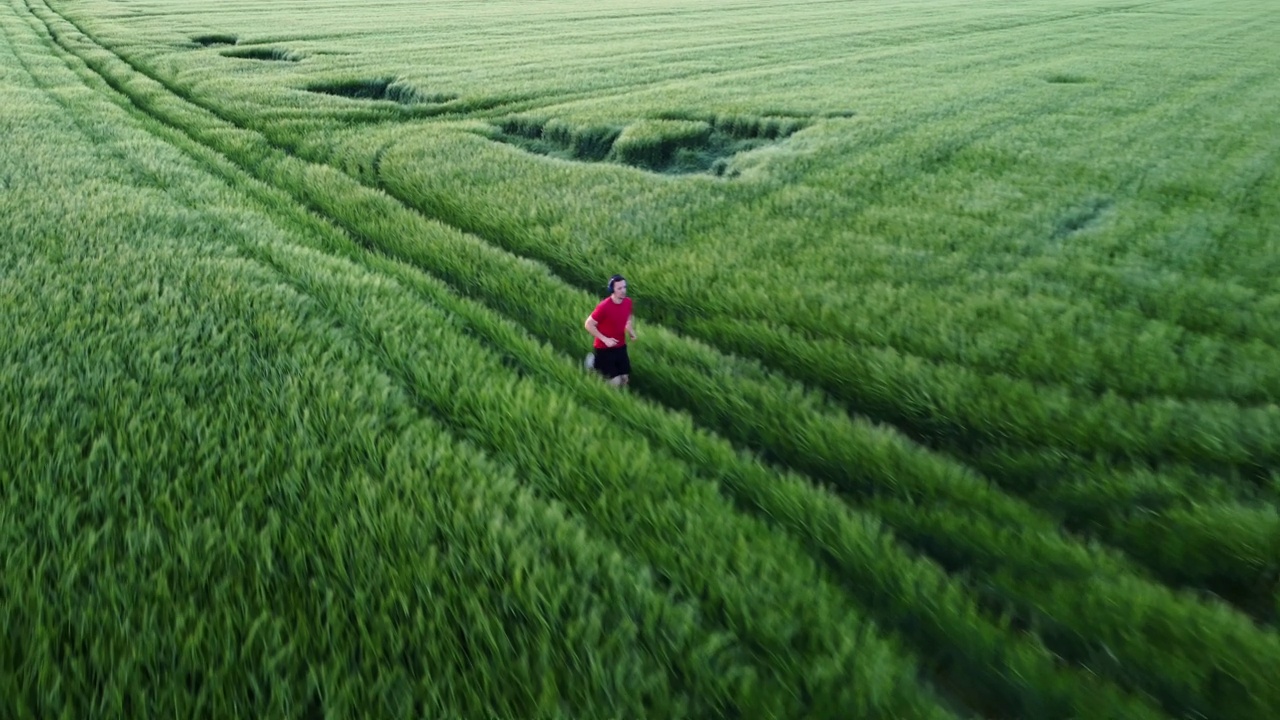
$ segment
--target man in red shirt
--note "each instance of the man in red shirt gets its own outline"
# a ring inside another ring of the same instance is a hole
[[[588,366],[592,367],[614,386],[622,386],[629,382],[630,365],[626,342],[628,334],[632,340],[636,339],[632,318],[632,301],[627,296],[627,282],[621,275],[613,275],[608,284],[609,296],[603,299],[585,321],[584,327],[594,338],[594,356],[588,356]]]

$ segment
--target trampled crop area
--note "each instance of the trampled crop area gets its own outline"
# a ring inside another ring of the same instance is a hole
[[[854,718],[1266,718],[1280,716],[1280,4],[1265,0],[559,1],[4,0],[0,7],[0,621],[0,693],[7,717]],[[614,390],[582,369],[590,341],[581,324],[615,271],[627,276],[638,315],[631,386]]]

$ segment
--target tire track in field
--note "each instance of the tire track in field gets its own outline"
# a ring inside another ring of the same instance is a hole
[[[1168,322],[1172,322],[1181,326],[1188,330],[1189,333],[1194,336],[1202,335],[1212,337],[1218,337],[1217,333],[1212,332],[1212,328],[1196,327],[1190,327],[1177,322],[1176,320],[1171,321],[1165,320]],[[1191,393],[1184,396],[1188,399],[1194,399],[1201,396],[1194,393]],[[1088,16],[1088,14],[1079,14],[1071,17],[1077,17]],[[1117,12],[1125,10],[1125,8],[1119,8]],[[1141,119],[1134,121],[1129,121],[1130,123],[1140,121]],[[1128,7],[1138,7],[1136,6],[1125,6]],[[1068,18],[1059,18],[1062,19],[1070,19]],[[1185,397],[1181,395],[1177,397]]]
[[[314,212],[316,212],[324,217],[329,218],[335,221],[340,225],[344,224],[340,218],[334,218],[333,216],[329,215],[323,211],[323,209],[316,207],[312,205],[307,206]],[[168,125],[172,124],[167,122],[164,119],[147,110],[144,106],[139,108],[144,112],[146,112],[150,115],[155,119]],[[180,132],[186,132],[180,127],[176,126]],[[192,137],[191,139],[196,142],[201,142],[196,138]],[[120,58],[122,62],[129,63],[122,58]],[[282,148],[287,154],[288,148]],[[55,39],[57,38],[56,33],[53,33]],[[110,52],[107,48],[102,48],[106,51]],[[49,9],[56,14],[56,11],[52,11],[52,8]],[[75,25],[68,21],[68,24]],[[110,79],[106,81],[110,84]],[[127,98],[128,94],[124,93]],[[304,201],[303,205],[307,205]],[[120,87],[115,89],[120,90]],[[135,67],[134,69],[136,72],[137,70]],[[187,137],[190,137],[189,133]],[[85,37],[88,38],[87,34]]]
[[[971,461],[972,461],[972,459],[968,460]],[[961,457],[963,457],[962,455]],[[1121,547],[1123,547],[1122,545]]]
[[[237,230],[232,230],[234,244],[249,261],[277,274],[283,282],[307,294],[304,286],[267,252],[244,238]],[[108,140],[113,136],[84,122],[82,114],[37,77],[19,52],[15,54],[37,87],[41,88],[50,99],[66,111],[73,124],[89,139],[95,142]],[[151,168],[113,145],[108,151],[111,157],[121,161],[123,167],[133,168],[143,181],[143,185],[168,194],[174,194],[174,188],[168,186]],[[673,607],[697,607],[697,602],[680,588],[672,586],[661,572],[656,572],[651,579],[655,587],[659,588],[659,595],[670,595]],[[714,670],[699,668],[681,668],[677,661],[667,672],[673,683],[687,682],[689,687],[683,687],[684,692],[694,692],[694,684],[690,679]],[[595,541],[605,548],[640,564],[644,561],[607,539],[593,536]],[[642,634],[642,645],[656,658],[662,657],[664,650],[657,637]],[[142,131],[200,163],[199,159],[145,127],[139,127]],[[188,207],[199,212],[199,201],[189,196],[185,191],[179,190],[176,195]],[[124,103],[113,103],[132,116],[155,119],[138,111],[135,106],[122,107],[128,102],[126,97]],[[427,412],[426,416],[443,423],[447,418]],[[744,646],[751,646],[751,638],[740,638]],[[103,95],[98,89],[89,87],[98,96]],[[720,632],[730,632],[717,625]],[[394,369],[386,368],[392,376]]]
[[[75,28],[87,39],[106,52],[110,53],[134,71],[158,84],[171,94],[180,99],[202,109],[225,122],[237,127],[254,132],[253,128],[247,128],[232,118],[228,117],[217,108],[208,106],[186,96],[166,83],[162,79],[153,77],[130,61],[101,44],[94,38],[73,22],[60,15],[47,3],[43,3],[49,11],[61,18],[71,26]],[[503,244],[494,242],[490,239],[470,232],[471,237],[476,237],[491,247],[502,248]],[[326,216],[330,216],[326,210],[300,198],[301,201],[314,211]],[[272,143],[277,149],[289,155],[294,155],[292,148]],[[803,387],[802,383],[797,383],[782,373],[778,373],[775,369],[775,374],[783,380]],[[408,207],[413,207],[393,194],[387,193],[399,202]],[[349,224],[339,218],[334,218],[339,225],[350,228]],[[804,468],[796,466],[792,463],[787,463],[806,474],[811,474],[812,469],[807,473]],[[572,288],[574,283],[565,282],[564,277],[552,275]],[[658,397],[657,401],[669,404],[670,400]],[[442,221],[446,226],[457,227],[446,221]],[[358,237],[362,234],[355,229],[354,234]],[[354,182],[360,183],[359,178],[352,178]],[[716,428],[717,424],[713,422],[709,427]],[[749,449],[753,446],[749,443],[745,446]],[[514,257],[521,257],[517,252]],[[267,142],[271,142],[270,138],[266,138]],[[955,463],[952,459],[948,458],[949,461]],[[431,218],[430,214],[425,217]],[[511,252],[509,249],[504,252]],[[463,232],[466,232],[464,227]],[[439,218],[432,218],[438,220]]]
[[[232,126],[259,136],[272,148],[302,162],[332,169],[342,174],[360,187],[385,194],[397,203],[427,219],[481,241],[484,245],[521,260],[530,260],[549,267],[551,278],[567,287],[589,291],[594,289],[595,283],[585,280],[575,283],[556,272],[556,268],[540,258],[524,256],[510,249],[504,244],[451,222],[446,218],[436,217],[417,208],[411,203],[382,187],[372,187],[338,168],[314,161],[301,156],[290,146],[278,143],[255,128],[249,127],[214,106],[204,103],[157,77],[102,43],[78,24],[61,13],[45,0],[23,0],[30,7],[37,2],[53,15],[59,18],[96,47],[115,58],[135,73],[155,83],[176,99],[195,107]],[[298,201],[312,211],[335,222],[339,226],[351,229],[354,236],[363,237],[359,230],[351,228],[349,223],[302,198]],[[139,109],[162,123],[175,127],[196,142],[207,145],[180,127],[135,102]],[[804,388],[804,384],[797,381],[783,373],[773,370],[774,374],[782,380],[799,388]],[[104,76],[104,80],[116,90],[127,97],[131,97],[125,88],[117,86],[111,79]],[[57,31],[50,27],[48,31],[53,39],[60,42]],[[706,338],[698,338],[715,348],[715,344]],[[732,357],[730,353],[717,352]],[[463,290],[462,295],[469,295]]]
[[[247,240],[236,230],[232,230],[233,244],[246,258],[278,275],[283,283],[312,299],[336,318],[340,317],[335,308],[314,293],[313,288],[270,251]],[[702,608],[702,604],[682,586],[675,585],[661,568],[649,564],[647,558],[623,547],[610,538],[597,536],[598,542],[654,570],[654,583],[673,598],[674,603]],[[773,667],[766,661],[776,653],[760,643],[759,639],[749,634],[742,634],[712,619],[712,614],[706,613],[707,619],[714,623],[718,631],[731,634],[750,652],[756,669],[766,674]],[[380,364],[390,377],[395,377],[424,415],[446,425],[451,425],[453,420],[433,405],[419,398],[411,379],[405,376],[404,372],[384,362]],[[144,184],[163,192],[173,191],[152,171],[134,158],[124,154],[117,148],[111,148],[110,155],[120,160],[124,166],[132,168],[142,176]],[[131,104],[129,108],[145,117],[162,123],[208,151],[221,158],[241,172],[245,171],[215,149],[203,145],[198,139],[187,136],[182,128],[173,125]],[[66,110],[74,123],[89,139],[102,140],[101,132],[85,125],[81,119],[81,114],[57,96],[46,92],[60,107]],[[364,346],[373,350],[374,359],[383,357],[383,347],[369,337],[367,329],[357,326],[351,326],[352,335]],[[199,163],[201,159],[190,155],[187,151],[144,127],[142,130]],[[666,668],[673,681],[677,682],[689,679],[680,675],[680,668]],[[187,206],[198,210],[198,205],[184,192],[180,191],[178,196]],[[860,607],[859,598],[842,590],[854,607]],[[492,456],[499,462],[506,464],[508,460],[496,453]],[[377,273],[375,269],[357,265],[365,273]],[[536,496],[543,496],[545,489],[530,489]],[[461,439],[469,432],[465,429],[455,432]],[[322,252],[308,246],[304,252]],[[655,646],[648,649],[657,654],[659,648]],[[121,94],[121,98],[128,104],[128,96]],[[757,517],[757,521],[765,523],[765,519]],[[561,498],[555,497],[556,502],[564,502]],[[802,542],[801,538],[792,538],[797,542]],[[73,56],[66,48],[60,48]],[[412,293],[412,289],[406,288],[406,292]],[[266,212],[263,208],[255,209]],[[869,616],[863,609],[863,614]]]
[[[739,353],[746,357],[754,357],[773,369],[822,389],[833,396],[841,399],[852,410],[903,429],[914,439],[923,444],[930,445],[925,436],[887,415],[869,412],[855,399],[850,399],[847,387],[829,378],[802,377],[784,370],[767,357],[755,351],[748,345],[739,344],[730,348],[708,336],[667,317],[658,316],[658,320],[671,327],[679,327],[686,332],[705,341],[718,344],[723,350]],[[527,249],[516,250],[508,238],[503,238],[504,230],[499,228],[481,228],[456,214],[449,214],[448,208],[434,207],[426,212],[431,216],[444,219],[449,223],[504,247],[513,252],[527,252]],[[590,281],[574,277],[574,268],[566,265],[556,265],[558,259],[533,252],[532,256],[555,268],[561,276],[571,279],[577,285],[584,288],[593,286]],[[1064,385],[1041,379],[1027,380],[1037,387],[1062,389],[1083,402],[1087,402],[1087,397],[1081,397],[1078,392]],[[932,364],[951,365],[963,369],[970,369],[969,365],[912,354],[903,353],[915,358],[926,359]],[[1190,403],[1198,402],[1198,396],[1194,392],[1168,396]],[[424,210],[421,204],[412,203],[382,182],[381,187],[408,204],[412,204],[420,210]],[[990,371],[988,375],[1018,380],[1024,378]],[[1167,396],[1145,395],[1144,399],[1163,400]],[[1033,443],[1026,446],[1033,448],[1050,447],[1042,444]],[[1242,402],[1230,401],[1237,407],[1248,409]],[[1218,472],[1206,465],[1205,472]],[[1199,331],[1190,330],[1189,335],[1200,335]],[[940,446],[931,445],[936,449],[946,452]],[[889,187],[896,185],[897,181],[891,181]],[[1244,470],[1253,472],[1251,465]],[[1064,450],[1058,446],[1052,446],[1057,450]],[[1140,118],[1131,122],[1141,122]]]
[[[251,132],[256,132],[237,123],[232,119],[225,117],[214,108],[206,108],[195,102],[183,97],[181,93],[176,92],[160,80],[151,77],[124,58],[98,43],[92,36],[84,32],[73,22],[64,17],[46,3],[42,3],[48,11],[60,18],[70,26],[75,28],[80,34],[105,52],[109,53],[141,76],[149,78],[168,91],[175,97],[203,109],[224,122]],[[340,226],[350,229],[350,225],[341,218],[328,213],[325,209],[310,202],[306,199],[298,197],[297,200],[311,211],[334,222]],[[181,127],[173,124],[146,107],[135,102],[139,109],[160,122],[174,127],[188,136],[195,142],[205,144]],[[117,91],[122,93],[125,97],[130,97],[129,93],[109,78],[103,76],[103,79]],[[289,156],[294,156],[290,148],[277,145],[272,146]],[[60,41],[57,32],[52,28],[47,28],[55,41]],[[378,251],[376,247],[365,242],[365,247],[374,252]],[[357,229],[352,229],[353,236],[359,238],[363,235]],[[496,249],[500,246],[486,242],[485,244]],[[517,259],[522,257],[516,254],[510,254]],[[501,310],[494,308],[495,313],[501,314]],[[483,241],[483,238],[472,235],[470,236]],[[445,223],[441,223],[447,227],[455,227]],[[572,284],[564,283],[571,288]],[[75,52],[69,48],[66,48],[70,52]],[[359,182],[354,178],[352,182]],[[564,281],[557,278],[560,283]],[[373,190],[377,188],[366,188]],[[462,294],[466,296],[465,290]],[[32,4],[29,0],[28,5]]]
[[[208,107],[190,98],[184,97],[182,93],[176,91],[161,80],[153,77],[151,79],[167,89],[171,93],[178,97],[199,107],[201,107],[215,116],[223,119],[224,121],[243,128],[247,130],[253,130],[250,128],[246,128],[233,120],[222,116],[216,107]],[[483,234],[473,233],[471,234],[479,237],[492,246],[499,247],[504,247],[505,243],[496,242],[491,238],[486,238]],[[988,128],[988,133],[992,133],[999,132],[1001,128],[1006,127],[1012,120],[1006,120],[1000,123],[994,123],[995,127]],[[117,54],[113,53],[117,57],[123,62],[132,67],[135,72],[139,72],[142,76],[150,77],[147,73],[139,69]],[[779,372],[775,366],[772,370],[782,378],[791,382],[795,382],[794,378],[790,378],[786,373]],[[940,456],[938,457],[948,458],[955,462],[955,457],[943,452],[938,452],[936,448],[930,451]],[[276,148],[292,155],[291,149],[287,146],[276,144]],[[913,437],[912,433],[907,432],[903,435],[919,442],[917,438]],[[412,205],[404,200],[397,197],[399,201],[407,206],[412,207]],[[324,210],[313,206],[312,209],[324,213]],[[457,225],[446,221],[445,225],[453,225],[454,227],[458,227]],[[923,444],[922,448],[928,448],[929,444]],[[883,418],[875,418],[880,421],[883,422]],[[890,423],[886,423],[890,427],[895,427]],[[396,197],[393,193],[389,193],[392,197]],[[107,51],[112,52],[107,48],[102,48]],[[360,180],[353,178],[357,183]],[[467,228],[460,228],[465,231]],[[270,137],[266,139],[270,142]],[[439,220],[439,217],[433,219]],[[564,280],[562,276],[560,280]],[[572,282],[568,284],[572,286]],[[902,431],[900,427],[898,431]]]
[[[945,442],[931,441],[935,423],[883,407],[869,414],[864,399],[854,395],[850,401],[850,389],[842,385],[838,379],[824,378],[819,374],[814,377],[792,368],[783,373],[782,360],[785,354],[775,357],[763,354],[762,348],[754,347],[750,342],[730,343],[722,336],[715,336],[668,321],[668,327],[680,327],[681,331],[709,342],[727,352],[732,352],[761,361],[770,368],[786,377],[802,380],[811,387],[820,387],[831,396],[839,399],[850,409],[900,430],[916,442],[973,468],[979,468],[975,461],[980,457],[970,443],[956,441],[956,437],[947,437]],[[1129,552],[1137,559],[1146,563],[1151,569],[1172,582],[1180,576],[1181,570],[1175,566],[1152,564],[1151,556],[1134,548],[1133,544],[1115,541],[1121,536],[1111,529],[1106,532],[1091,532],[1092,525],[1081,520],[1073,526],[1074,532],[1098,539],[1102,542]],[[1037,492],[1038,484],[1030,482],[1034,475],[1042,475],[1041,471],[1036,470],[1003,477],[988,470],[982,471],[990,477],[1000,480],[1001,486],[1028,500],[1032,500],[1034,505],[1052,512],[1059,510],[1052,502],[1052,497]],[[1239,590],[1242,586],[1234,582],[1222,584],[1214,582],[1202,585],[1194,584],[1188,586],[1211,588],[1239,607],[1253,607],[1254,603]],[[454,215],[444,214],[446,221],[511,251],[515,251],[508,242],[493,240],[502,236],[502,231],[493,231],[471,227]],[[1065,460],[1074,461],[1074,465],[1085,465],[1084,458],[1064,446],[1054,446],[1050,448]],[[1116,468],[1123,471],[1127,468],[1134,473],[1146,473],[1149,469],[1146,462],[1116,461]],[[1225,483],[1229,487],[1236,487],[1235,500],[1245,500],[1252,491],[1251,481],[1240,484]],[[1205,467],[1198,470],[1207,480],[1220,486],[1224,483],[1214,475],[1219,470]],[[1124,506],[1109,506],[1104,507],[1109,517],[1113,511],[1116,522],[1128,512]],[[1193,497],[1187,497],[1175,502],[1175,507],[1182,507],[1193,501]],[[383,188],[394,196],[400,197],[407,205],[412,203],[384,184]],[[557,259],[549,259],[539,255],[534,256],[550,266],[555,264]],[[965,429],[963,424],[952,420],[948,427]],[[991,438],[977,437],[985,445],[991,445]],[[443,215],[433,210],[427,214],[439,219]],[[1187,587],[1182,579],[1175,582],[1176,587]],[[1062,470],[1054,468],[1051,472],[1061,478]],[[581,287],[591,287],[589,282],[577,283]],[[1028,445],[1042,450],[1049,446],[1039,445]],[[1038,387],[1047,387],[1047,383],[1034,383]],[[568,274],[562,268],[558,268],[560,275]],[[1074,514],[1078,517],[1083,510],[1076,510]],[[1045,478],[1038,478],[1044,482],[1053,482]],[[1195,496],[1193,492],[1189,492],[1188,496]],[[1225,544],[1227,538],[1221,538]]]
[[[920,644],[916,643],[916,647],[919,647],[923,651],[927,651],[934,647],[932,643],[926,644],[924,646],[920,646]],[[990,716],[996,716],[994,717],[1002,716],[1000,711],[996,710],[992,710],[988,712],[995,712],[995,715],[987,715]],[[854,593],[856,598],[859,594],[864,594],[862,593]],[[1013,670],[1016,674],[1016,664]],[[823,560],[829,561],[827,558]],[[965,705],[962,702],[961,705]]]
[[[430,218],[482,239],[488,243],[519,256],[530,257],[550,267],[558,277],[569,285],[587,291],[594,290],[598,283],[578,268],[561,262],[556,256],[539,253],[529,253],[518,244],[505,237],[502,229],[478,225],[444,208],[427,209],[398,193],[380,181],[378,188],[397,200]],[[870,203],[902,182],[909,182],[917,174],[932,172],[946,165],[950,158],[970,143],[991,137],[1018,123],[1013,117],[983,125],[981,133],[972,135],[961,141],[949,142],[925,158],[923,162],[871,186],[875,191],[862,193]],[[213,114],[224,121],[261,134],[274,146],[290,154],[297,154],[299,150],[272,136],[270,130],[252,127],[226,114],[216,106],[193,95],[115,53],[136,71],[159,83],[176,96]],[[922,124],[955,114],[963,106],[958,104],[919,119]],[[887,143],[916,128],[912,126],[898,126],[878,139],[879,143]],[[655,82],[655,87],[685,78],[678,77]],[[673,317],[659,318],[675,328],[679,326]],[[1019,92],[1016,88],[997,91],[996,96]],[[715,345],[715,339],[690,333],[705,342]],[[713,74],[691,72],[690,77],[705,77]],[[468,117],[487,116],[491,113],[466,113]],[[317,158],[307,157],[308,161],[329,165]],[[1064,98],[1063,105],[1077,100]],[[358,183],[367,184],[352,176]],[[766,358],[755,357],[764,363]],[[772,368],[784,375],[780,368]],[[562,104],[558,98],[554,104]]]
[[[1116,576],[1119,577],[1129,578],[1129,580],[1123,581],[1127,583],[1133,580],[1137,580],[1137,576],[1130,575],[1127,569],[1123,571],[1121,576]],[[341,222],[341,218],[338,218],[334,216],[327,216],[340,222]],[[1186,610],[1191,612],[1192,608],[1189,604],[1185,609]],[[1208,606],[1202,607],[1202,611],[1208,611]],[[119,58],[115,58],[117,62],[125,62]],[[117,84],[122,81],[117,80],[116,83],[113,83],[113,86]],[[1152,586],[1151,588],[1153,592],[1156,588],[1156,586]],[[120,87],[116,87],[117,91],[121,89]],[[1061,547],[1068,547],[1065,544]],[[324,214],[322,210],[320,214]],[[1016,503],[1010,505],[1011,507]],[[1120,567],[1124,567],[1122,564]],[[1033,517],[1035,515],[1030,515]],[[106,79],[105,77],[104,75],[104,79]],[[141,108],[144,109],[146,108]],[[156,118],[159,119],[161,118]]]
[[[449,224],[453,224],[455,227],[459,227],[465,231],[470,232],[484,238],[490,242],[494,242],[501,246],[505,247],[509,250],[511,250],[511,243],[505,242],[495,241],[494,238],[499,233],[493,233],[479,232],[479,228],[474,228],[466,227],[465,223],[457,222],[457,218],[448,218],[444,220]],[[539,260],[554,266],[554,262],[557,259],[549,258],[543,258],[543,256],[539,256]],[[578,282],[580,287],[589,287],[589,283]],[[756,359],[763,360],[768,364],[768,360],[763,357],[756,356]],[[205,108],[216,112],[216,109],[206,105]],[[277,146],[283,148],[281,149],[289,150],[287,146],[279,145]],[[437,213],[433,216],[437,219],[443,219],[439,217],[439,213]],[[832,388],[826,386],[827,392],[831,392]],[[192,97],[185,97],[189,101],[195,101],[190,98]],[[565,274],[561,268],[561,274],[563,278]],[[1046,20],[1037,20],[1037,22],[1046,22]],[[384,183],[383,190],[388,190]],[[775,365],[773,370],[780,370]],[[171,86],[169,90],[174,90]],[[708,340],[708,338],[703,338],[703,340]],[[894,424],[892,420],[890,424]],[[735,350],[740,352],[742,350]],[[394,192],[392,194],[394,197]]]
[[[324,213],[324,210],[322,209],[311,208],[319,211],[321,211],[321,213]],[[287,146],[286,148],[285,146],[283,150],[286,152],[288,152]]]
[[[242,239],[238,239],[235,244],[252,259],[257,262],[276,271],[284,280],[287,283],[308,296],[314,296],[306,282],[303,282],[295,273],[290,271],[286,266],[281,264],[280,260],[269,250],[263,247],[248,243]],[[149,178],[151,186],[159,190],[167,190],[166,186],[156,177],[150,173],[147,169],[133,159],[118,152],[113,151],[113,154],[129,166],[137,167],[141,171]],[[770,651],[766,648],[762,648],[753,636],[744,636],[740,638],[744,646],[752,649],[759,663],[763,663],[765,658],[770,656]],[[682,589],[671,585],[669,580],[665,579],[665,575],[659,570],[655,581],[661,581],[659,584],[685,602],[697,605],[693,598],[688,597],[684,594]],[[146,113],[136,106],[130,106],[127,110],[142,117],[153,120],[160,120]],[[356,264],[365,273],[378,273],[378,269],[362,264]],[[402,371],[388,365],[385,369],[394,376],[398,377],[403,374]],[[861,605],[861,600],[856,593],[847,593],[851,596],[854,606],[857,607]],[[928,666],[922,663],[920,666],[920,671],[925,673],[926,677],[933,677],[932,673]],[[200,162],[200,159],[179,146],[178,150]],[[436,417],[442,421],[449,419],[432,411],[428,411],[428,414]],[[939,688],[939,695],[944,698],[949,697],[949,692],[943,689]],[[157,135],[153,131],[152,135],[162,142],[168,142],[165,138]],[[166,124],[166,126],[171,128],[178,133],[183,133],[182,129]],[[324,252],[315,248],[307,247],[307,252]],[[185,139],[198,144],[199,141],[186,135]],[[416,294],[412,288],[406,286],[405,290],[410,294]],[[952,702],[962,706],[966,704],[958,701],[951,697]],[[763,669],[768,669],[770,666],[766,664],[762,664],[758,666]],[[352,328],[359,334],[363,333],[363,330],[359,328]],[[219,155],[216,150],[209,149],[207,150],[217,156]],[[759,518],[763,522],[770,523],[769,518]],[[228,164],[234,164],[230,160],[220,156]],[[784,529],[780,531],[787,536],[791,534]],[[348,259],[340,256],[334,256],[344,261],[348,261]],[[318,297],[315,299],[323,305],[326,304]],[[803,538],[794,538],[794,540],[803,543]],[[401,378],[406,382],[412,384],[412,381],[406,378]],[[411,271],[421,273],[422,271],[415,268]],[[660,440],[655,447],[662,447]],[[185,193],[181,193],[180,197],[187,197]],[[236,172],[243,172],[237,166]],[[412,387],[405,385],[405,387],[412,391]],[[835,586],[839,587],[841,584],[836,581]],[[370,340],[361,335],[362,340]],[[255,193],[254,197],[261,200]],[[57,48],[59,51],[64,50],[61,48]],[[193,202],[189,197],[188,202]],[[409,393],[414,396],[414,391]],[[264,210],[260,206],[258,210]],[[380,351],[374,353],[380,355]],[[626,553],[629,557],[632,553]],[[127,103],[127,96],[124,97]],[[212,172],[218,172],[216,169]],[[639,434],[643,436],[644,432]],[[292,260],[296,261],[297,257]],[[374,341],[374,345],[378,344]],[[760,516],[756,512],[755,515]],[[824,564],[820,562],[819,565]]]
[[[1215,332],[1215,328],[1207,327],[1203,327],[1203,324],[1191,325],[1181,322],[1177,319],[1169,319],[1163,318],[1158,311],[1153,312],[1152,306],[1148,304],[1142,305],[1145,314],[1153,319],[1161,320],[1177,325],[1186,330],[1191,337],[1207,337],[1226,338],[1227,341],[1232,339],[1221,332]],[[1180,393],[1171,397],[1187,398],[1187,400],[1194,400],[1202,396],[1193,391],[1188,393]],[[637,85],[623,88],[622,92],[640,91],[644,91],[645,85]],[[580,94],[576,96],[567,96],[557,100],[556,105],[562,104],[562,101],[569,101],[576,97],[582,97],[591,96],[591,94]],[[664,85],[662,83],[680,83],[680,78],[672,78],[667,81],[659,81],[656,86]],[[1091,17],[1091,14],[1085,13],[1073,15],[1068,18],[1056,18],[1059,19],[1070,19],[1084,17]],[[459,226],[471,232],[477,232],[475,228],[466,228],[464,224]],[[1241,406],[1246,406],[1245,402],[1235,401],[1230,401]],[[1051,18],[1041,20],[1036,20],[1036,22],[1050,22]],[[1140,120],[1130,120],[1130,125],[1134,122],[1140,122]],[[712,77],[714,73],[708,73],[706,77]],[[1145,397],[1161,397],[1153,395],[1142,396]],[[1263,401],[1257,404],[1265,405],[1267,402]],[[1124,8],[1114,11],[1117,12],[1123,12]],[[1223,282],[1219,279],[1215,279],[1215,282]],[[1005,253],[1006,256],[1017,255]],[[458,224],[458,223],[451,220],[452,224]],[[1126,6],[1126,8],[1133,8],[1133,6]],[[516,110],[512,107],[507,110]],[[1038,382],[1044,382],[1044,380],[1038,380]],[[475,117],[480,117],[480,115],[475,115]],[[891,138],[886,138],[886,140],[891,140]]]

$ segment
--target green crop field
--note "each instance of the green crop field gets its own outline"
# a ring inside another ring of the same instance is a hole
[[[0,0],[0,718],[818,718],[1264,720],[1280,716],[1280,7],[1274,0],[636,0],[627,3],[575,0]],[[584,370],[587,318],[613,272],[626,275],[637,313],[631,385],[614,389]]]

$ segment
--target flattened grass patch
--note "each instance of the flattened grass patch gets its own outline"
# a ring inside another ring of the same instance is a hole
[[[513,145],[529,152],[564,159],[593,162],[605,161],[614,142],[621,133],[622,127],[608,126],[575,127],[556,119],[546,121],[517,117],[505,119],[490,137],[497,141]]]
[[[192,38],[192,42],[200,46],[205,47],[224,45],[236,45],[239,41],[238,36],[227,34],[216,34],[211,34],[199,35]]]
[[[1091,197],[1076,205],[1067,209],[1057,220],[1052,236],[1053,240],[1060,240],[1085,230],[1098,222],[1100,218],[1113,204],[1109,198],[1099,197]]]
[[[276,47],[247,47],[230,50],[222,53],[224,57],[262,61],[291,62],[298,62],[302,60],[304,55],[298,52]]]
[[[612,162],[664,174],[686,174],[707,173],[719,176],[733,176],[730,160],[740,153],[781,141],[809,124],[809,119],[794,117],[735,115],[703,116],[688,114],[667,114],[655,118],[641,119],[624,126],[575,127],[557,119],[542,121],[526,118],[508,118],[497,128],[490,138],[537,154],[584,162]]]
[[[393,78],[373,78],[336,81],[312,84],[305,89],[310,92],[360,100],[376,100],[389,101],[405,105],[419,105],[444,104],[459,99],[457,94],[424,91],[406,82]]]
[[[1090,82],[1088,78],[1081,75],[1069,73],[1054,73],[1045,77],[1046,81],[1051,84],[1082,84]]]

